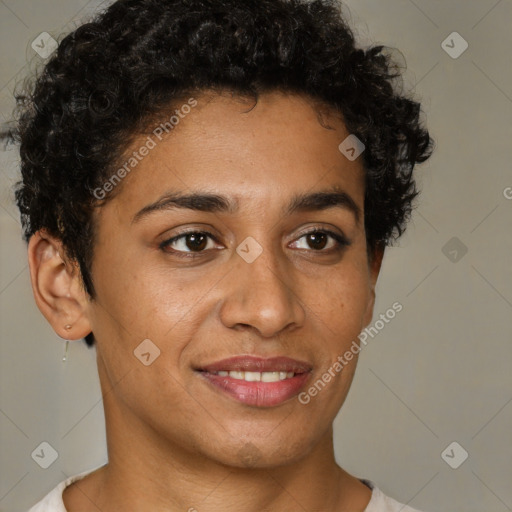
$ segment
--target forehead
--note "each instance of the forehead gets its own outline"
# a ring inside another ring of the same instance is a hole
[[[281,204],[291,197],[305,192],[335,187],[345,191],[363,208],[364,194],[364,172],[361,158],[351,162],[339,151],[338,146],[349,134],[339,114],[305,96],[275,92],[261,94],[258,99],[237,97],[227,94],[204,95],[176,103],[156,120],[132,143],[120,165],[134,159],[134,154],[139,153],[136,164],[124,178],[112,201],[126,216],[167,192],[180,191],[184,192],[207,191],[231,197],[242,210],[244,204],[250,202],[253,213],[255,208],[266,210],[269,204]],[[144,146],[149,147],[141,158],[141,150]]]

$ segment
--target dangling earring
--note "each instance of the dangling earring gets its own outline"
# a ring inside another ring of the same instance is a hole
[[[62,359],[63,363],[67,361],[68,350],[69,340],[66,340],[65,350],[64,355]],[[72,325],[70,324],[66,324],[64,327],[65,329],[69,331],[72,327]]]
[[[69,340],[66,340],[64,355],[63,356],[62,361],[65,362],[67,361],[68,350]]]

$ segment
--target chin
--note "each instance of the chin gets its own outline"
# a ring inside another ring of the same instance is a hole
[[[209,456],[224,465],[231,467],[250,469],[265,469],[281,467],[296,463],[305,457],[310,450],[305,448],[311,445],[305,440],[294,440],[291,444],[289,438],[286,445],[283,439],[277,439],[272,443],[267,439],[251,439],[247,437],[245,440],[240,440],[235,444],[226,442],[225,449]]]

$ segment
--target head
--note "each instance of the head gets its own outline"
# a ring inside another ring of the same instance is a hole
[[[293,397],[274,406],[242,403],[214,387],[204,376],[206,366],[237,355],[284,356],[303,362],[310,382],[319,378],[349,347],[372,318],[376,284],[385,247],[402,235],[417,193],[412,169],[431,155],[432,141],[420,121],[420,104],[400,94],[396,87],[397,69],[383,47],[359,49],[335,1],[121,0],[62,40],[30,92],[18,96],[20,112],[18,131],[23,176],[16,192],[29,251],[33,291],[39,307],[60,337],[96,343],[101,384],[112,390],[104,406],[147,427],[163,440],[227,464],[242,464],[239,454],[254,446],[261,466],[291,462],[313,448],[327,431],[348,393],[358,357],[306,406]],[[356,159],[341,143],[355,135],[365,149]],[[150,354],[147,367],[136,356],[144,339],[143,351]]]

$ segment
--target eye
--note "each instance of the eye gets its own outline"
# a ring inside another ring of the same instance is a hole
[[[311,248],[316,252],[330,252],[340,250],[346,246],[350,245],[350,243],[344,236],[329,230],[322,230],[316,229],[303,234],[298,240],[305,239],[306,243],[311,247],[295,247],[301,249],[307,249]],[[330,237],[333,241],[330,246],[326,249],[325,248]]]
[[[211,233],[203,231],[191,231],[189,232],[183,233],[161,243],[160,248],[167,252],[172,252],[179,256],[188,257],[194,257],[194,253],[201,253],[208,249],[215,248],[207,243],[211,241],[217,241]],[[167,251],[167,247],[171,247],[171,251]]]
[[[165,252],[172,253],[178,256],[192,258],[199,256],[207,250],[214,248],[209,242],[217,242],[214,235],[206,231],[190,231],[176,236],[161,243],[159,248]],[[351,244],[344,236],[329,230],[325,230],[315,229],[303,234],[293,243],[296,244],[303,238],[310,247],[293,247],[295,248],[308,250],[313,249],[314,252],[323,252],[327,253],[339,251]],[[331,240],[330,246],[326,248],[330,238]]]

